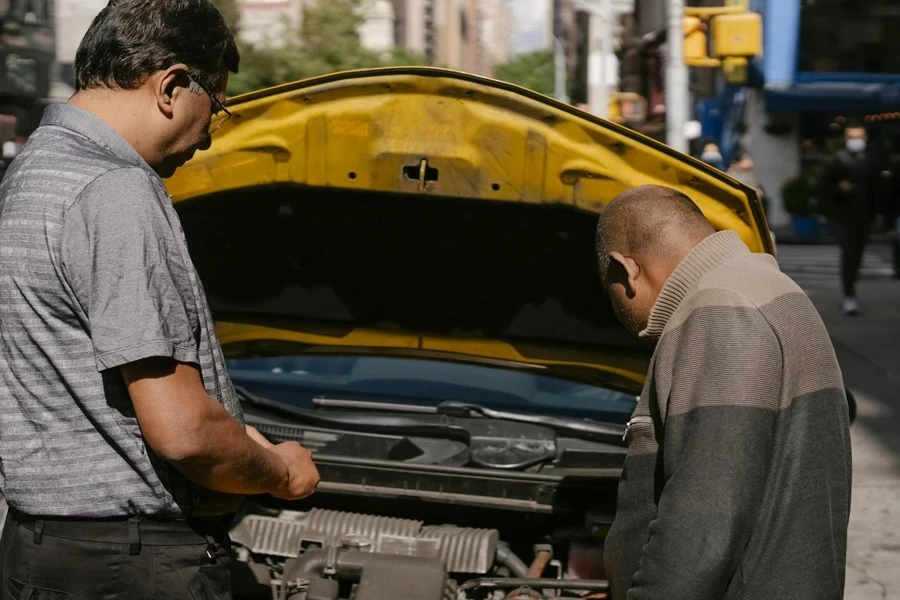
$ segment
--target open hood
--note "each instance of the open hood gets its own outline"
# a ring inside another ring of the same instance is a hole
[[[196,263],[210,297],[225,352],[283,344],[302,350],[428,357],[548,370],[571,377],[620,381],[621,386],[640,386],[649,351],[624,335],[603,296],[594,265],[593,234],[597,216],[618,193],[642,184],[664,184],[689,194],[718,229],[734,229],[754,252],[774,252],[761,204],[753,190],[718,171],[639,134],[523,88],[467,74],[432,68],[384,68],[330,75],[238,97],[228,103],[234,117],[217,132],[210,150],[199,154],[168,181]]]

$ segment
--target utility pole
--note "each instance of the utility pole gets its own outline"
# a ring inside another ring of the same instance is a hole
[[[609,60],[613,52],[613,24],[616,16],[613,12],[613,5],[612,0],[596,0],[592,2],[582,2],[579,7],[589,13],[588,94],[588,99],[591,112],[601,118],[608,119],[609,115],[609,101],[612,87],[611,82],[613,78],[609,68]]]
[[[569,104],[569,98],[566,89],[566,75],[567,65],[564,46],[562,42],[558,37],[554,37],[554,58],[555,65],[554,74],[555,76],[554,97],[561,102]]]
[[[666,67],[666,108],[667,130],[667,144],[675,150],[684,153],[688,153],[688,146],[684,131],[686,122],[689,115],[689,85],[688,70],[684,60],[683,35],[684,0],[667,0],[667,41],[668,53]]]
[[[588,103],[592,114],[605,119],[609,118],[609,100],[611,93],[613,76],[609,68],[609,59],[613,53],[613,47],[614,23],[617,19],[618,13],[614,11],[613,0],[582,0],[575,5],[589,14],[588,39]]]
[[[609,103],[612,87],[611,83],[612,77],[609,66],[609,61],[613,54],[613,39],[614,27],[613,29],[614,18],[612,0],[602,0],[601,6],[602,32],[601,47],[600,51],[601,57],[601,81],[599,99],[599,116],[607,120],[609,116]]]

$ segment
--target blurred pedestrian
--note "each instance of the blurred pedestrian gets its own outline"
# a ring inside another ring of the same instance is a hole
[[[837,152],[826,164],[822,171],[819,193],[825,205],[832,207],[832,216],[838,227],[838,235],[841,254],[841,279],[844,298],[842,311],[849,316],[858,314],[857,282],[867,244],[877,213],[878,196],[881,184],[879,164],[875,156],[867,150],[867,130],[857,122],[850,122],[845,129],[845,147]]]
[[[724,159],[718,144],[712,141],[708,141],[703,144],[701,153],[700,160],[724,172],[725,168]]]
[[[840,369],[828,334],[817,311],[802,290],[782,272],[771,255],[752,253],[734,231],[717,231],[686,195],[663,186],[644,186],[621,194],[601,213],[597,241],[600,277],[620,321],[635,335],[656,345],[642,395],[626,430],[628,452],[618,491],[618,509],[606,542],[605,561],[614,600],[749,600],[753,599],[836,600],[843,598],[851,488],[850,414]]]
[[[757,178],[754,161],[750,153],[742,150],[736,154],[727,172],[728,175],[756,190],[763,204],[764,212],[768,213],[767,199],[764,191]]]
[[[208,304],[190,257],[179,220],[162,180],[210,144],[211,129],[229,115],[223,104],[229,72],[237,72],[239,55],[232,32],[209,0],[111,0],[93,21],[75,55],[76,93],[67,103],[47,107],[41,125],[13,163],[0,187],[0,421],[1,490],[10,507],[0,544],[0,580],[9,598],[187,598],[230,599],[228,528],[245,496],[268,493],[284,499],[299,499],[314,491],[319,476],[308,452],[295,442],[273,445],[244,423],[242,409],[228,375]]]

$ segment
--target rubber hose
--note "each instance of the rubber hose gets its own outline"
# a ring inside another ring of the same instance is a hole
[[[514,576],[518,578],[524,578],[528,571],[528,567],[506,544],[500,543],[497,547],[495,558],[497,562],[507,567]]]

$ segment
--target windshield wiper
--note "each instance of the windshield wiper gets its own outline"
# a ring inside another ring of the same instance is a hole
[[[479,417],[538,425],[543,426],[583,439],[608,442],[621,445],[625,430],[625,426],[586,419],[582,420],[569,418],[546,416],[495,410],[475,404],[447,401],[434,406],[426,406],[397,403],[386,403],[374,401],[336,399],[319,397],[313,399],[313,404],[318,407],[329,408],[371,410],[419,414],[433,414],[461,418]]]
[[[375,432],[389,434],[417,435],[423,437],[437,437],[449,439],[457,439],[468,443],[471,435],[463,428],[455,425],[442,423],[425,423],[408,418],[387,416],[376,419],[370,417],[345,416],[314,411],[298,407],[253,394],[240,386],[233,386],[240,400],[257,408],[283,415],[319,428],[336,429],[367,433]]]

